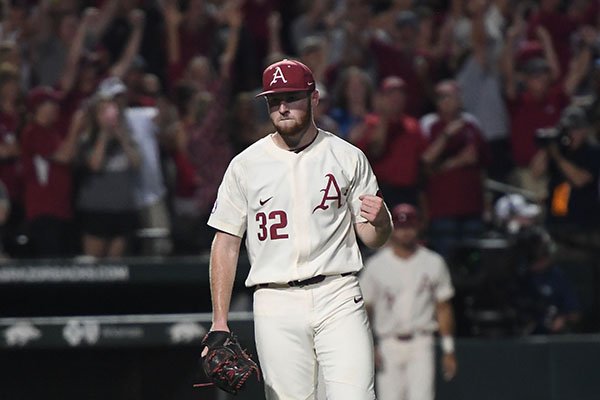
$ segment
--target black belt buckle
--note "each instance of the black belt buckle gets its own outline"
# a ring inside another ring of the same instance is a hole
[[[308,285],[319,283],[325,280],[326,276],[324,275],[318,275],[304,280],[300,280],[290,281],[287,284],[291,287],[302,287]]]

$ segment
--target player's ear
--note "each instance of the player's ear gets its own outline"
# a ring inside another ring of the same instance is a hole
[[[314,107],[316,107],[318,105],[319,101],[319,92],[316,88],[311,94],[310,96],[311,98],[311,102],[313,106]]]

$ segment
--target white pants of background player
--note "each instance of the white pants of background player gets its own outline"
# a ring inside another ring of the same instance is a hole
[[[320,283],[299,288],[261,288],[254,292],[254,317],[256,346],[264,377],[266,400],[311,400],[315,398],[317,375],[317,358],[324,377],[328,400],[374,400],[373,344],[369,324],[357,278],[352,276],[328,278]]]
[[[417,335],[409,340],[399,340],[395,338],[387,338],[380,341],[379,348],[382,358],[383,366],[376,376],[378,400],[434,400],[434,340],[432,335]]]

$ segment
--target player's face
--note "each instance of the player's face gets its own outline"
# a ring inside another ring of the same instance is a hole
[[[277,93],[266,96],[268,106],[271,120],[278,133],[283,136],[293,136],[306,130],[311,122],[312,114],[311,95],[303,90],[302,92]]]
[[[417,245],[418,241],[418,229],[415,227],[407,226],[405,227],[398,227],[393,230],[392,239],[393,242],[401,247],[412,248]]]

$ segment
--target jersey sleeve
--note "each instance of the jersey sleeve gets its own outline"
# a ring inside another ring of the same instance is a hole
[[[354,223],[361,222],[366,222],[367,220],[360,215],[360,209],[361,203],[359,196],[367,194],[374,195],[378,194],[379,188],[376,178],[369,163],[367,158],[362,151],[358,151],[358,155],[356,164],[355,173],[352,182],[351,190],[349,192],[348,201],[348,205],[351,211]]]
[[[443,302],[448,300],[454,296],[454,288],[452,284],[450,274],[447,266],[445,262],[441,256],[437,260],[439,270],[436,284],[435,295],[437,302]]]
[[[245,177],[242,166],[238,163],[234,159],[225,172],[222,182],[218,190],[217,198],[215,202],[208,221],[208,225],[214,228],[239,237],[242,237],[246,229],[247,219],[247,198],[245,188]]]

